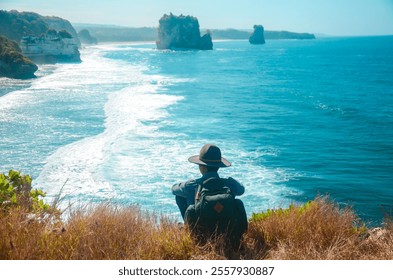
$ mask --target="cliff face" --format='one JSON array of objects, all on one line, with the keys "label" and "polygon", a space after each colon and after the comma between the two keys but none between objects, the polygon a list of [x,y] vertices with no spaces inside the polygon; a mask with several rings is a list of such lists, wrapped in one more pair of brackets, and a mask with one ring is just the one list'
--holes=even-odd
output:
[{"label": "cliff face", "polygon": [[17,42],[19,42],[23,36],[29,35],[33,35],[38,36],[42,34],[47,32],[49,28],[47,24],[39,14],[33,13],[28,12],[20,13],[14,10],[8,12],[0,9],[0,35],[6,36],[8,38]]},{"label": "cliff face", "polygon": [[69,21],[61,18],[59,17],[44,17],[44,21],[47,23],[49,28],[58,31],[64,30],[71,34],[73,43],[79,47],[81,46],[81,42],[79,40],[78,35],[76,31]]},{"label": "cliff face", "polygon": [[249,39],[249,42],[252,44],[265,44],[264,31],[264,27],[261,25],[254,25],[254,30]]},{"label": "cliff face", "polygon": [[33,63],[26,57],[22,55],[21,50],[16,42],[10,40],[4,36],[0,36],[0,77],[6,77],[22,79],[34,78],[35,77],[34,73],[38,70],[38,66]]},{"label": "cliff face", "polygon": [[211,50],[213,46],[210,34],[206,34],[201,38],[200,34],[199,25],[197,18],[190,16],[182,16],[184,15],[177,16],[171,15],[164,15],[159,21],[158,36],[158,40],[156,43],[158,49],[194,49]]},{"label": "cliff face", "polygon": [[33,61],[37,63],[45,63],[68,62],[80,62],[80,54],[77,46],[74,41],[72,36],[66,31],[61,31],[57,32],[54,30],[50,30],[46,35],[42,35],[38,37],[28,36],[23,37],[20,44],[22,52]]},{"label": "cliff face", "polygon": [[58,17],[45,17],[36,13],[28,12],[20,12],[13,10],[9,12],[5,11],[0,11],[0,34],[5,36],[20,43],[21,48],[24,55],[37,62],[42,63],[71,62],[80,62],[80,55],[78,49],[80,43],[76,32],[69,21]]},{"label": "cliff face", "polygon": [[58,17],[47,17],[31,12],[19,12],[15,10],[9,11],[0,10],[0,34],[5,36],[12,40],[19,42],[23,36],[39,36],[46,33],[51,29],[58,31],[65,30],[72,35],[74,41],[76,45],[80,46],[80,43],[77,34],[75,30],[69,21]]},{"label": "cliff face", "polygon": [[200,42],[199,48],[202,50],[211,50],[213,49],[213,45],[211,35],[209,32],[201,37]]}]

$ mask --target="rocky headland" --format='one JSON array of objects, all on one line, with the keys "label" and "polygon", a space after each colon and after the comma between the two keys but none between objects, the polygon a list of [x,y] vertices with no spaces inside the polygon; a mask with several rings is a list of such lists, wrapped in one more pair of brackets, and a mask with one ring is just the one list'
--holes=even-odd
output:
[{"label": "rocky headland", "polygon": [[90,32],[86,29],[83,29],[78,32],[79,41],[80,40],[82,44],[92,45],[97,44],[97,40],[96,38],[91,36]]},{"label": "rocky headland", "polygon": [[34,73],[38,70],[38,67],[29,59],[22,54],[21,50],[16,42],[9,39],[5,37],[0,35],[0,77],[5,77],[21,79],[27,79],[35,77]]},{"label": "rocky headland", "polygon": [[72,25],[68,20],[57,17],[51,17],[43,16],[39,14],[32,12],[19,12],[15,10],[8,11],[0,10],[0,34],[18,42],[25,36],[40,36],[45,33],[52,29],[58,31],[64,30],[71,34],[73,42],[79,47],[81,45],[76,32]]},{"label": "rocky headland", "polygon": [[78,35],[76,31],[72,25],[68,20],[58,17],[52,16],[50,17],[46,16],[44,17],[43,17],[45,22],[48,24],[49,29],[54,29],[52,30],[60,31],[64,30],[68,32],[71,36],[72,42],[79,47],[81,47],[81,43],[79,39]]},{"label": "rocky headland", "polygon": [[249,39],[249,42],[252,44],[265,44],[264,31],[264,27],[261,25],[254,25],[254,30]]},{"label": "rocky headland", "polygon": [[183,16],[185,15],[176,16],[171,13],[170,15],[165,15],[159,20],[158,35],[158,40],[156,43],[158,49],[188,49],[211,50],[213,46],[211,35],[208,33],[201,37],[200,32],[198,19],[192,16]]},{"label": "rocky headland", "polygon": [[58,32],[55,30],[49,30],[46,34],[42,34],[42,35],[38,37],[32,36],[24,36],[20,42],[20,46],[23,53],[33,61],[37,63],[44,64],[48,64],[60,62],[81,62],[80,55],[78,47],[74,42],[72,35],[66,31],[62,30]]},{"label": "rocky headland", "polygon": [[298,33],[287,31],[266,31],[266,29],[264,33],[265,35],[265,39],[275,40],[279,40],[283,39],[288,40],[294,39],[292,40],[305,40],[316,39],[315,35],[311,33]]},{"label": "rocky headland", "polygon": [[38,63],[76,62],[80,62],[79,48],[80,44],[77,34],[75,30],[69,21],[58,17],[47,17],[31,12],[6,11],[0,10],[0,34],[19,43],[23,54],[32,60]]}]

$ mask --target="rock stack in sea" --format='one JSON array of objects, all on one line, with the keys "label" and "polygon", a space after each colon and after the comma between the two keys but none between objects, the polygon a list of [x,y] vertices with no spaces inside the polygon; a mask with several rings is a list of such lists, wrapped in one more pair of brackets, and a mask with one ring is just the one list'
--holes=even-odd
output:
[{"label": "rock stack in sea", "polygon": [[171,13],[170,15],[164,15],[159,21],[158,36],[158,40],[156,43],[158,49],[190,49],[211,50],[213,47],[212,39],[210,33],[205,34],[201,38],[198,19],[192,16],[183,16],[185,15],[176,16]]},{"label": "rock stack in sea", "polygon": [[261,25],[254,25],[254,30],[253,32],[249,38],[249,42],[252,44],[265,44],[264,31],[264,27]]}]

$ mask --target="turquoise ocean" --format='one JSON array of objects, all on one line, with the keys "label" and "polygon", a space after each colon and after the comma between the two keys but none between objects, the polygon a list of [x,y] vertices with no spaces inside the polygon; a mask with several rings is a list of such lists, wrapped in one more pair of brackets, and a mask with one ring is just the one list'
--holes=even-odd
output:
[{"label": "turquoise ocean", "polygon": [[270,208],[286,207],[291,203],[302,203],[321,195],[329,194],[330,198],[341,205],[350,205],[362,219],[371,223],[380,223],[385,214],[392,214],[393,208],[393,36],[379,37],[322,38],[314,40],[285,40],[269,41],[264,45],[251,45],[246,41],[215,41],[213,51],[160,51],[151,43],[104,44],[83,48],[81,52],[82,64],[41,65],[35,79],[22,81],[0,78],[0,173],[14,168],[32,176],[34,186],[47,192],[49,200],[62,191],[65,200],[87,204],[107,201],[123,205],[139,205],[143,209],[165,214],[181,219],[170,189],[174,183],[199,177],[198,167],[187,161],[188,157],[198,153],[204,143],[216,143],[222,150],[223,156],[233,163],[232,167],[220,170],[221,176],[232,176],[245,185],[246,193],[242,196],[248,215]]}]

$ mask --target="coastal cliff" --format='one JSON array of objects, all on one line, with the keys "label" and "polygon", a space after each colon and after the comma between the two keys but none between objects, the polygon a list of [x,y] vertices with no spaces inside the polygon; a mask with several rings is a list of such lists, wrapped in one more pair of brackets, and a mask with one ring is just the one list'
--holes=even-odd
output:
[{"label": "coastal cliff", "polygon": [[19,43],[23,54],[32,60],[41,63],[72,62],[80,62],[80,55],[78,49],[80,42],[76,32],[69,21],[58,17],[47,17],[31,12],[19,12],[14,10],[7,12],[0,9],[0,34]]},{"label": "coastal cliff", "polygon": [[254,25],[254,30],[249,39],[249,42],[252,44],[265,44],[264,31],[264,27],[261,25]]},{"label": "coastal cliff", "polygon": [[171,13],[170,15],[165,15],[159,20],[158,35],[158,40],[156,43],[158,49],[190,49],[211,50],[213,47],[211,36],[209,33],[206,34],[201,37],[200,32],[198,19],[192,16],[176,16]]},{"label": "coastal cliff", "polygon": [[310,33],[298,33],[286,31],[265,31],[264,34],[265,34],[265,38],[271,40],[275,40],[286,39],[286,40],[290,39],[301,40],[305,40],[316,39],[315,35]]},{"label": "coastal cliff", "polygon": [[23,37],[20,43],[22,52],[33,61],[37,63],[46,63],[69,62],[81,62],[78,47],[75,43],[72,36],[67,31],[63,30],[58,32],[54,30],[49,30],[46,34],[38,37],[31,36],[27,36]]},{"label": "coastal cliff", "polygon": [[23,79],[35,78],[34,74],[39,68],[29,59],[22,54],[21,50],[16,42],[9,39],[5,37],[0,35],[0,77],[5,77]]},{"label": "coastal cliff", "polygon": [[76,31],[72,25],[68,20],[58,17],[49,17],[45,16],[47,17],[43,17],[45,22],[48,24],[49,29],[54,29],[52,30],[60,31],[64,30],[71,34],[72,38],[72,42],[79,47],[81,47],[81,43],[78,37],[78,35]]},{"label": "coastal cliff", "polygon": [[71,34],[74,42],[79,48],[80,44],[77,34],[75,30],[69,21],[58,17],[51,17],[43,16],[39,14],[31,12],[19,12],[15,10],[10,11],[0,10],[0,35],[5,36],[14,41],[19,42],[25,36],[40,36],[45,33],[52,29],[57,31],[64,30]]}]

